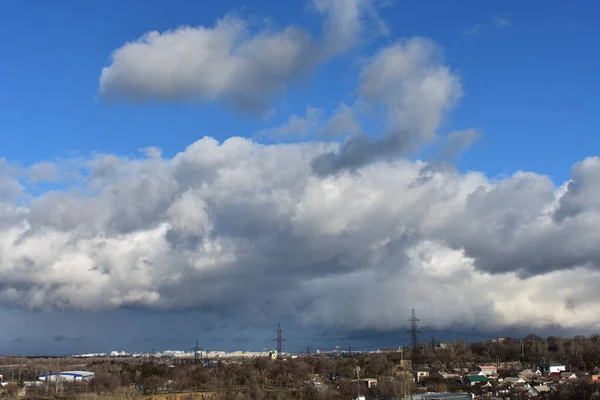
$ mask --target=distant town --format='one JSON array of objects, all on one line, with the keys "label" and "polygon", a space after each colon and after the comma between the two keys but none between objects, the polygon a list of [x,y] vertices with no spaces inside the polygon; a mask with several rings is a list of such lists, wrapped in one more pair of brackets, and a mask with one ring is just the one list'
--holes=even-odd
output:
[{"label": "distant town", "polygon": [[592,399],[600,397],[600,335],[565,338],[529,335],[523,338],[498,338],[482,342],[455,341],[451,343],[441,343],[434,339],[425,342],[417,340],[409,346],[368,351],[337,350],[291,354],[282,349],[283,337],[277,343],[277,348],[260,352],[234,351],[204,351],[198,344],[191,350],[170,350],[133,353],[122,351],[54,357],[0,357],[1,396],[14,399],[61,398],[85,399],[158,400],[230,399],[271,400],[311,399],[320,400],[400,400],[482,399],[507,400],[528,399],[571,400]]}]

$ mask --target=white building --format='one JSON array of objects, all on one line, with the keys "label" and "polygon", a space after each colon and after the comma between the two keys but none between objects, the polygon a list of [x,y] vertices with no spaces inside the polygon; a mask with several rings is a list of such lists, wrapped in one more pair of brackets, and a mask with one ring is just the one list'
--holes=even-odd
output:
[{"label": "white building", "polygon": [[[94,378],[95,376],[94,372],[80,371],[64,371],[58,375],[58,379],[64,381],[88,381]],[[53,374],[45,375],[40,375],[39,380],[44,381],[48,380],[51,381],[56,381],[57,375]]]},{"label": "white building", "polygon": [[565,372],[567,367],[563,364],[562,364],[552,361],[544,365],[542,365],[541,370],[546,373],[556,373]]}]

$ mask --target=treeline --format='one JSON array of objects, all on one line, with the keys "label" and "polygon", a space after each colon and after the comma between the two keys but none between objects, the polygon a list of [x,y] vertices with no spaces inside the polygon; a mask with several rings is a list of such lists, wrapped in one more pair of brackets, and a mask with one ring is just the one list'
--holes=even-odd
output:
[{"label": "treeline", "polygon": [[[307,357],[295,359],[275,360],[263,357],[239,361],[219,362],[213,365],[194,364],[190,362],[170,364],[160,362],[134,363],[114,360],[94,363],[89,369],[95,371],[95,378],[87,384],[65,384],[60,386],[50,383],[27,389],[27,397],[36,398],[56,396],[71,397],[95,394],[101,396],[122,396],[133,393],[137,395],[191,393],[204,393],[211,398],[225,398],[245,400],[279,400],[304,399],[327,400],[348,399],[360,392],[371,397],[396,397],[411,393],[412,385],[407,375],[398,374],[399,353],[362,355],[354,358],[345,357],[331,358]],[[378,378],[378,386],[370,389],[356,384],[357,365],[361,376]]]},{"label": "treeline", "polygon": [[533,333],[521,339],[507,337],[501,342],[494,341],[467,343],[456,343],[446,348],[424,349],[424,359],[427,364],[449,367],[458,367],[468,364],[474,364],[519,361],[531,365],[537,365],[544,362],[555,361],[560,362],[575,369],[585,369],[589,370],[600,367],[600,335],[584,336],[576,336],[572,338],[565,338],[553,336],[542,338]]}]

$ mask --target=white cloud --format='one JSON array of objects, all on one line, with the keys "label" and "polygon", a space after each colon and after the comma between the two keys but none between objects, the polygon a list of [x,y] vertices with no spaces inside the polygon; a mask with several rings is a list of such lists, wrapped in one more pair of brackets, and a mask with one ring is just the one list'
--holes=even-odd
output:
[{"label": "white cloud", "polygon": [[370,0],[319,0],[314,3],[325,18],[324,36],[316,41],[303,29],[293,26],[289,26],[279,31],[264,29],[254,33],[247,22],[239,18],[229,16],[217,21],[213,27],[183,27],[163,32],[149,32],[137,40],[127,43],[113,52],[110,65],[102,69],[100,80],[100,94],[105,100],[122,99],[137,101],[155,100],[178,101],[184,100],[219,101],[231,103],[239,109],[264,112],[271,98],[312,71],[318,64],[346,50],[358,41],[365,20],[373,20],[381,23]]},{"label": "white cloud", "polygon": [[18,170],[14,167],[9,164],[4,158],[0,158],[0,207],[3,202],[9,202],[14,200],[23,193],[23,187],[16,178],[18,174]]},{"label": "white cloud", "polygon": [[463,29],[463,35],[468,36],[473,36],[479,33],[483,30],[487,28],[488,26],[487,24],[479,23],[472,26]]},{"label": "white cloud", "polygon": [[328,137],[333,137],[347,135],[356,135],[362,133],[362,128],[357,119],[356,113],[353,108],[342,102],[335,111],[329,120],[328,119],[318,133]]},{"label": "white cloud", "polygon": [[345,170],[352,170],[381,159],[392,159],[418,149],[421,144],[433,140],[446,112],[453,108],[462,95],[462,85],[459,77],[443,64],[440,48],[431,40],[423,38],[413,38],[400,41],[379,51],[365,63],[361,72],[359,85],[360,101],[382,110],[387,120],[386,130],[379,140],[361,133],[349,137],[338,151],[320,155],[313,162],[314,171],[321,176]]},{"label": "white cloud", "polygon": [[324,42],[324,51],[328,54],[336,54],[341,53],[354,46],[366,29],[366,24],[370,24],[374,26],[373,32],[377,35],[385,35],[389,34],[389,29],[383,20],[379,16],[372,0],[312,0],[318,11],[328,15],[324,28],[323,40]]},{"label": "white cloud", "polygon": [[[249,318],[289,314],[304,324],[327,326],[341,324],[348,328],[401,329],[411,308],[424,311],[419,316],[427,326],[445,327],[454,322],[486,328],[520,325],[541,326],[551,322],[574,327],[599,327],[596,316],[600,310],[593,294],[600,281],[599,210],[594,190],[600,171],[600,158],[589,158],[573,166],[572,181],[557,188],[546,176],[523,172],[494,182],[477,172],[462,174],[452,170],[430,169],[427,163],[398,160],[391,163],[375,162],[349,173],[322,177],[313,175],[309,160],[324,152],[336,150],[337,145],[319,143],[260,145],[237,137],[221,143],[205,137],[173,157],[135,159],[106,155],[81,163],[89,172],[88,188],[49,192],[36,197],[25,206],[9,201],[0,205],[0,301],[31,308],[110,309],[131,305],[162,309],[187,307]],[[14,185],[4,179],[1,191]]]},{"label": "white cloud", "polygon": [[476,129],[469,129],[461,131],[454,131],[447,135],[445,146],[440,156],[441,159],[446,160],[453,158],[473,145],[482,135],[481,131]]},{"label": "white cloud", "polygon": [[367,63],[361,74],[360,90],[363,97],[369,101],[383,105],[389,112],[390,123],[394,129],[406,129],[426,141],[432,139],[443,118],[445,112],[454,106],[463,93],[460,78],[446,66],[442,65],[441,50],[432,40],[424,38],[411,38],[381,50]]},{"label": "white cloud", "polygon": [[303,117],[293,113],[284,124],[273,128],[267,128],[260,130],[257,134],[258,137],[268,136],[272,138],[292,138],[296,139],[306,137],[311,134],[330,138],[343,136],[360,134],[362,130],[360,123],[358,122],[356,113],[353,108],[342,102],[332,114],[325,117],[325,109],[308,106]]},{"label": "white cloud", "polygon": [[506,16],[497,15],[492,18],[491,23],[478,23],[472,26],[463,29],[463,35],[468,36],[474,36],[478,34],[482,31],[489,28],[489,27],[504,28],[511,26],[512,24],[511,20]]},{"label": "white cloud", "polygon": [[137,41],[129,43],[118,49],[112,55],[112,64],[102,70],[100,81],[100,93],[105,99],[124,98],[138,101],[153,99],[169,100],[194,99],[209,101],[223,100],[233,102],[236,106],[244,108],[264,107],[270,96],[284,88],[286,84],[299,77],[314,65],[317,57],[312,40],[306,32],[294,27],[289,27],[279,32],[262,31],[252,35],[245,21],[231,16],[218,21],[213,28],[197,27],[182,27],[172,31],[148,33]]},{"label": "white cloud", "polygon": [[498,27],[507,27],[512,25],[512,24],[511,20],[507,17],[500,16],[496,16],[493,18],[494,24]]},{"label": "white cloud", "polygon": [[258,132],[258,136],[268,136],[273,138],[292,137],[296,138],[303,137],[315,132],[316,128],[319,126],[322,115],[323,117],[324,109],[307,106],[304,117],[293,114],[290,116],[287,122],[280,126],[273,128],[264,129]]},{"label": "white cloud", "polygon": [[52,182],[58,180],[58,173],[56,164],[51,162],[41,162],[33,165],[29,168],[27,172],[29,179],[29,183],[46,182]]}]

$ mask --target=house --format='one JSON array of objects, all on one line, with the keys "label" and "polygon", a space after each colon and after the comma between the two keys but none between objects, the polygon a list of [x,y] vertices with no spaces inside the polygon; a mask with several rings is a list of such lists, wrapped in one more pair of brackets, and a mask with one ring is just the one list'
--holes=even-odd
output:
[{"label": "house", "polygon": [[463,384],[470,386],[474,386],[481,383],[486,384],[490,381],[489,380],[486,376],[482,375],[467,375],[463,380]]},{"label": "house", "polygon": [[471,371],[467,374],[470,376],[487,376],[481,371]]},{"label": "house", "polygon": [[577,375],[575,373],[569,372],[563,372],[561,373],[560,374],[560,378],[564,380],[568,380],[577,379]]},{"label": "house", "polygon": [[507,377],[501,382],[505,385],[509,385],[512,386],[516,384],[525,383],[525,381],[523,378],[519,377]]},{"label": "house", "polygon": [[439,371],[441,372],[436,372],[431,374],[431,376],[439,379],[448,380],[459,380],[460,378],[458,374],[454,373],[447,372],[443,372]]},{"label": "house", "polygon": [[534,386],[530,388],[529,393],[534,397],[539,395],[542,393],[550,392],[552,390],[546,385],[541,385],[537,386]]},{"label": "house", "polygon": [[531,381],[535,379],[540,377],[542,374],[539,370],[539,369],[534,370],[530,369],[526,369],[522,371],[517,375],[525,381]]},{"label": "house", "polygon": [[429,376],[429,371],[417,371],[416,370],[415,375],[417,382],[419,382],[424,378],[430,377]]},{"label": "house", "polygon": [[497,376],[497,367],[493,365],[481,365],[477,367],[477,371],[479,371],[483,373],[484,375],[489,377],[492,376]]},{"label": "house", "polygon": [[548,374],[548,378],[554,379],[556,380],[561,379],[561,373],[559,372],[553,372]]},{"label": "house", "polygon": [[[358,380],[359,384],[364,387],[368,389],[372,388],[377,386],[377,379],[373,378],[363,378]],[[355,380],[353,380],[354,383],[358,382]]]},{"label": "house", "polygon": [[566,366],[563,364],[556,362],[551,361],[540,366],[537,368],[543,373],[549,373],[547,374],[559,372],[558,373],[567,371],[566,370]]}]

